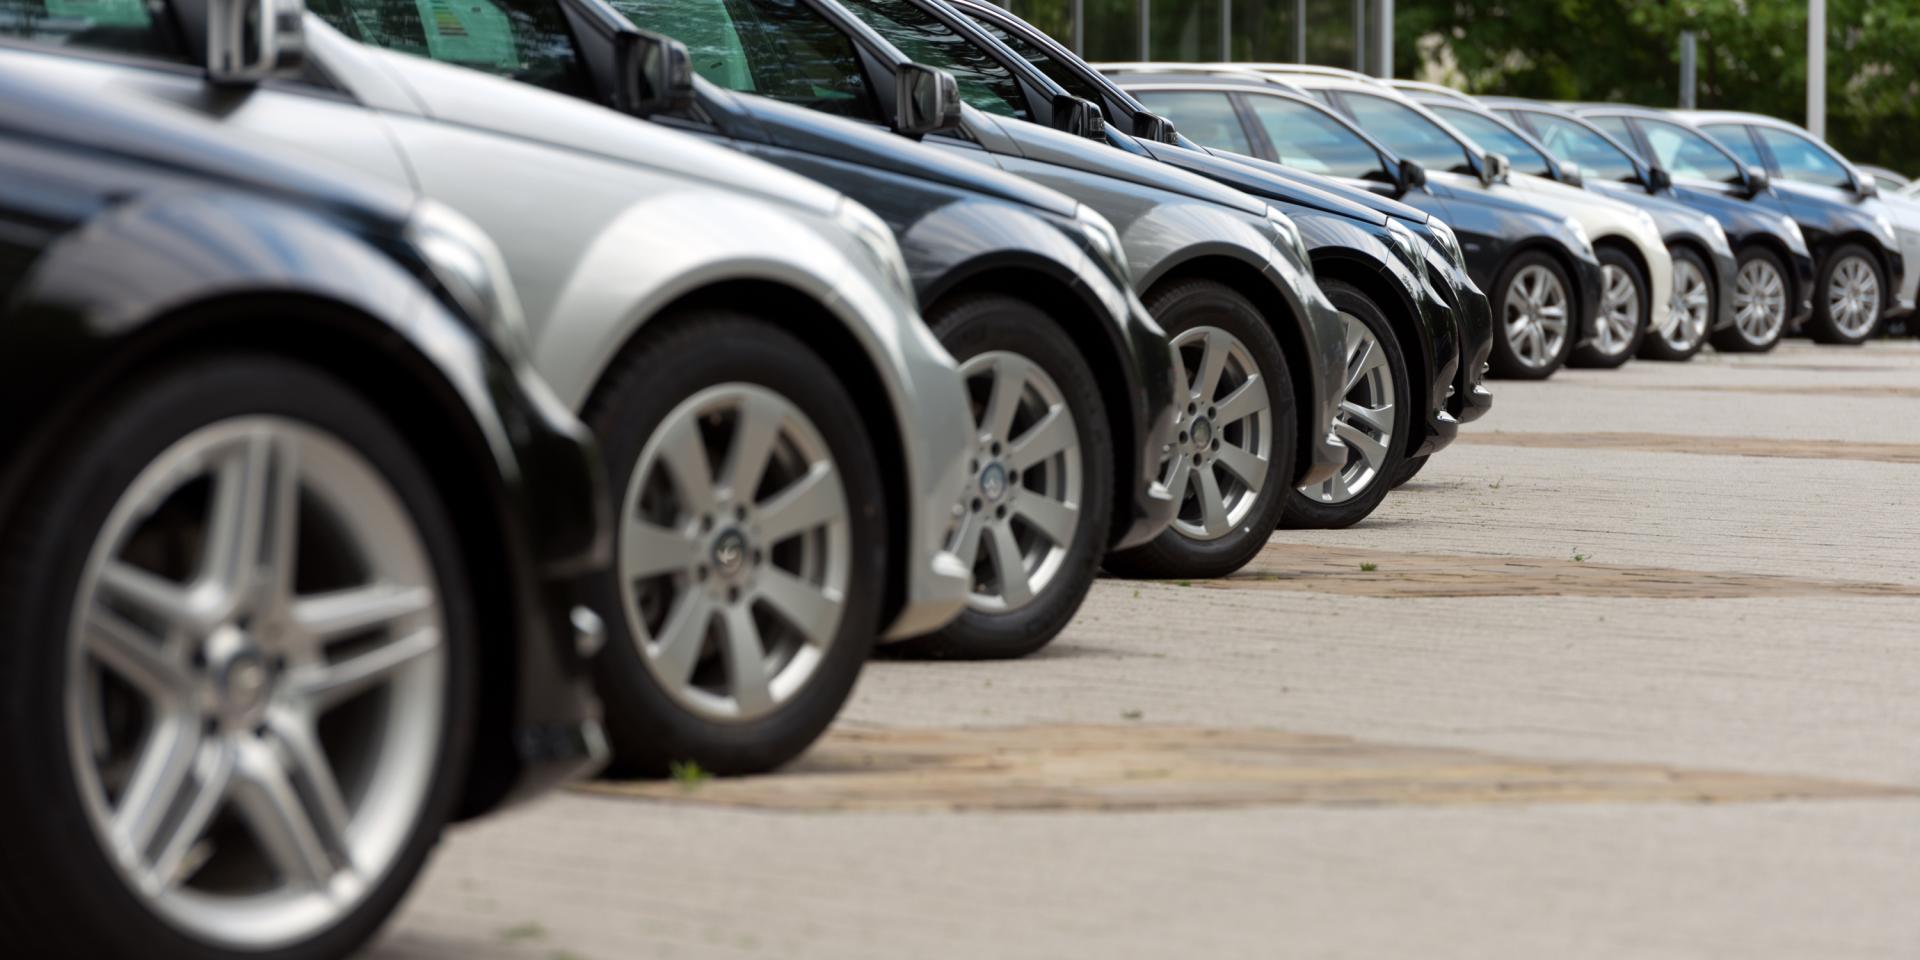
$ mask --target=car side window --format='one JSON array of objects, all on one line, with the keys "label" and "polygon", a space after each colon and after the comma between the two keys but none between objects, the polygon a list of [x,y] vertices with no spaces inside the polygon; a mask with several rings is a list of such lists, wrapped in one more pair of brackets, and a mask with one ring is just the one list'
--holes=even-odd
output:
[{"label": "car side window", "polygon": [[1702,125],[1700,129],[1732,152],[1744,163],[1754,169],[1765,169],[1766,164],[1750,134],[1744,126],[1720,124],[1718,125]]},{"label": "car side window", "polygon": [[1686,127],[1660,120],[1641,119],[1641,126],[1658,163],[1676,177],[1731,183],[1742,179],[1733,159],[1725,153],[1703,134]]},{"label": "car side window", "polygon": [[1619,116],[1587,117],[1588,122],[1623,143],[1638,149],[1634,136],[1625,117]]},{"label": "car side window", "polygon": [[142,0],[0,0],[0,36],[51,46],[90,49],[182,63],[192,60],[164,4]]},{"label": "car side window", "polygon": [[908,0],[848,0],[844,5],[913,61],[947,71],[955,77],[963,101],[987,113],[1028,121],[1032,116],[1018,82],[1010,70],[988,52]]},{"label": "car side window", "polygon": [[471,68],[574,96],[592,97],[592,89],[557,0],[310,0],[307,8],[345,35],[368,45]]},{"label": "car side window", "polygon": [[1247,102],[1275,148],[1277,160],[1282,164],[1326,176],[1392,182],[1393,178],[1385,168],[1379,153],[1372,145],[1338,120],[1309,104],[1274,96],[1250,94]]},{"label": "car side window", "polygon": [[1105,102],[1105,91],[1095,85],[1041,46],[1003,29],[998,25],[989,21],[974,18],[974,22],[1038,69],[1057,84],[1074,96],[1099,104]]},{"label": "car side window", "polygon": [[1546,114],[1532,113],[1527,117],[1544,144],[1560,158],[1579,164],[1584,174],[1603,180],[1630,181],[1637,179],[1637,170],[1632,157],[1601,134],[1570,119]]},{"label": "car side window", "polygon": [[1253,148],[1232,102],[1225,93],[1210,91],[1155,91],[1135,91],[1136,97],[1152,112],[1168,117],[1184,135],[1205,146],[1242,154],[1253,154]]},{"label": "car side window", "polygon": [[1805,137],[1792,132],[1768,127],[1756,127],[1756,132],[1776,160],[1782,176],[1789,180],[1845,189],[1853,187],[1853,180],[1846,167],[1818,144]]},{"label": "car side window", "polygon": [[1549,159],[1519,135],[1495,120],[1472,110],[1439,105],[1430,106],[1435,113],[1470,137],[1486,151],[1506,155],[1514,171],[1546,177],[1553,175]]},{"label": "car side window", "polygon": [[672,37],[687,45],[697,74],[729,90],[755,94],[835,115],[878,123],[884,121],[853,40],[808,4],[761,0],[611,0],[612,5],[639,27]]},{"label": "car side window", "polygon": [[1415,160],[1430,170],[1469,174],[1474,172],[1465,148],[1444,129],[1405,104],[1383,97],[1343,91],[1341,99],[1361,127],[1401,157]]}]

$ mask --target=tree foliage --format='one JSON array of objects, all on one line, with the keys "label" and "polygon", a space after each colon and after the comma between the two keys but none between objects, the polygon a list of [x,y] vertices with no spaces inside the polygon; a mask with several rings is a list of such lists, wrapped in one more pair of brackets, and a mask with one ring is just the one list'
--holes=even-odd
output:
[{"label": "tree foliage", "polygon": [[[1445,78],[1471,92],[1569,100],[1603,100],[1672,107],[1678,103],[1680,31],[1698,32],[1697,103],[1702,108],[1749,110],[1804,123],[1805,105],[1807,3],[1803,0],[1402,0],[1397,4],[1396,64],[1426,63],[1458,73]],[[1828,0],[1828,140],[1855,162],[1880,164],[1911,174],[1920,173],[1920,3],[1915,0]]]}]

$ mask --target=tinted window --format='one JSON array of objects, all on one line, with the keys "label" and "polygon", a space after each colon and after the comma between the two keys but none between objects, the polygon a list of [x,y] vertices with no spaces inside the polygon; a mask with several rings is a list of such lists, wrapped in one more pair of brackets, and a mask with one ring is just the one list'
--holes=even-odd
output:
[{"label": "tinted window", "polygon": [[1573,120],[1548,114],[1528,113],[1526,118],[1542,142],[1559,158],[1577,163],[1582,169],[1583,175],[1602,180],[1632,181],[1639,176],[1630,155],[1599,133]]},{"label": "tinted window", "polygon": [[17,38],[54,46],[69,46],[117,52],[183,62],[189,60],[168,17],[156,14],[160,4],[149,5],[145,0],[0,0],[0,37]]},{"label": "tinted window", "polygon": [[1387,98],[1350,92],[1342,94],[1342,99],[1361,127],[1401,157],[1415,160],[1430,170],[1473,173],[1465,148],[1441,127],[1407,105]]},{"label": "tinted window", "polygon": [[975,23],[988,33],[1004,43],[1018,55],[1032,64],[1057,84],[1073,95],[1100,104],[1104,104],[1106,92],[1068,66],[1040,45],[1008,32],[990,21],[975,19]]},{"label": "tinted window", "polygon": [[836,115],[877,122],[883,120],[852,40],[806,4],[773,0],[612,0],[612,5],[640,27],[675,38],[688,46],[696,72],[711,82],[731,90],[760,95]]},{"label": "tinted window", "polygon": [[1183,134],[1202,145],[1243,154],[1253,153],[1250,142],[1229,97],[1225,93],[1200,91],[1137,91],[1136,95],[1149,110],[1169,118]]},{"label": "tinted window", "polygon": [[1328,176],[1391,181],[1378,152],[1361,137],[1338,120],[1309,104],[1274,96],[1250,95],[1247,102],[1275,148],[1278,161],[1289,166]]},{"label": "tinted window", "polygon": [[1665,121],[1642,119],[1640,124],[1658,163],[1676,177],[1725,182],[1738,182],[1741,178],[1735,162],[1704,135],[1692,129]]},{"label": "tinted window", "polygon": [[1847,168],[1819,145],[1808,138],[1795,133],[1768,127],[1756,127],[1756,132],[1772,154],[1778,165],[1780,173],[1785,179],[1833,187],[1851,188],[1852,180]]},{"label": "tinted window", "polygon": [[1472,110],[1434,104],[1430,109],[1474,140],[1486,151],[1506,155],[1514,171],[1541,176],[1551,176],[1551,168],[1547,157],[1516,133],[1496,120]]},{"label": "tinted window", "polygon": [[492,73],[572,95],[589,96],[591,91],[563,15],[555,0],[310,0],[308,8],[344,34],[367,44]]},{"label": "tinted window", "polygon": [[953,31],[930,14],[906,0],[850,0],[845,5],[912,60],[948,71],[956,78],[963,101],[988,113],[1025,120],[1031,118],[1017,81],[1008,68],[971,41]]}]

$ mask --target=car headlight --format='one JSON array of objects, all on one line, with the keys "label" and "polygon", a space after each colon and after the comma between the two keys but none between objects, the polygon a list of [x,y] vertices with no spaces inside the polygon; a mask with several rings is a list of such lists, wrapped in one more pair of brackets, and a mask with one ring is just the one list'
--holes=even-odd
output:
[{"label": "car headlight", "polygon": [[1461,270],[1465,269],[1464,255],[1457,236],[1445,222],[1437,218],[1430,218],[1427,223],[1428,229],[1448,261]]},{"label": "car headlight", "polygon": [[1574,235],[1579,245],[1580,252],[1592,254],[1592,246],[1590,238],[1581,223],[1571,216],[1563,218],[1562,225]]},{"label": "car headlight", "polygon": [[1898,247],[1898,240],[1893,223],[1885,214],[1875,213],[1874,218],[1875,225],[1888,241],[1890,246]]},{"label": "car headlight", "polygon": [[870,266],[876,270],[909,305],[916,302],[914,286],[903,255],[893,232],[879,217],[866,207],[850,199],[843,199],[835,212],[835,222],[857,239],[868,257]]},{"label": "car headlight", "polygon": [[1122,240],[1117,231],[1107,219],[1096,211],[1084,205],[1076,205],[1075,216],[1076,224],[1098,254],[1107,260],[1117,273],[1117,278],[1124,283],[1130,280],[1129,268]]},{"label": "car headlight", "polygon": [[1311,260],[1303,238],[1296,224],[1289,217],[1269,206],[1266,211],[1266,218],[1276,235],[1276,243],[1294,254],[1303,267],[1310,266]]},{"label": "car headlight", "polygon": [[1658,237],[1660,233],[1656,222],[1649,213],[1643,210],[1635,210],[1637,221],[1641,228],[1653,237]]},{"label": "car headlight", "polygon": [[1806,243],[1802,230],[1792,217],[1783,215],[1781,221],[1783,231],[1799,245],[1805,249]]},{"label": "car headlight", "polygon": [[443,204],[425,199],[415,207],[404,234],[421,255],[434,277],[463,310],[503,345],[524,354],[531,348],[522,310],[503,257],[491,238],[473,221]]},{"label": "car headlight", "polygon": [[1730,251],[1730,241],[1721,223],[1715,218],[1709,217],[1707,221],[1709,239],[1716,251]]},{"label": "car headlight", "polygon": [[1426,274],[1426,259],[1422,252],[1422,245],[1417,237],[1402,223],[1396,219],[1388,218],[1386,228],[1389,236],[1417,276],[1424,278]]}]

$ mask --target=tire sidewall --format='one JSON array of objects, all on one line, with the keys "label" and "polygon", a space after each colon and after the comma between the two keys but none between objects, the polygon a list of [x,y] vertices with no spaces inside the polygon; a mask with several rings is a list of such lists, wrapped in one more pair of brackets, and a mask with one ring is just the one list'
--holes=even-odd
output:
[{"label": "tire sidewall", "polygon": [[[1496,281],[1497,301],[1494,305],[1495,333],[1491,358],[1491,375],[1511,379],[1546,379],[1565,364],[1586,324],[1580,315],[1581,303],[1565,269],[1553,256],[1538,250],[1525,250],[1510,259]],[[1561,285],[1567,301],[1568,329],[1560,350],[1547,364],[1531,366],[1521,361],[1515,352],[1507,332],[1507,301],[1514,293],[1514,285],[1520,273],[1528,266],[1545,266]]]},{"label": "tire sidewall", "polygon": [[[15,824],[40,823],[37,830],[20,831],[4,848],[10,870],[39,861],[31,892],[5,896],[13,920],[63,924],[69,938],[47,953],[76,950],[160,958],[262,958],[305,960],[345,955],[371,939],[411,886],[454,809],[471,749],[475,695],[476,615],[457,536],[428,474],[399,432],[351,387],[313,367],[274,356],[235,354],[185,361],[135,381],[95,407],[84,419],[99,427],[53,451],[4,546],[10,557],[22,557],[0,579],[0,602],[20,613],[21,637],[60,637],[61,642],[17,646],[0,655],[7,753],[34,759],[14,769],[33,772],[0,789],[0,805]],[[278,415],[322,431],[353,448],[379,472],[411,513],[434,569],[447,627],[448,697],[436,774],[408,840],[371,893],[343,920],[304,941],[277,950],[241,953],[209,945],[170,925],[127,889],[92,829],[68,754],[64,693],[67,638],[77,586],[109,514],[136,477],[166,448],[201,427],[237,416]],[[15,788],[34,785],[23,811]]]},{"label": "tire sidewall", "polygon": [[[1808,332],[1819,342],[1838,345],[1858,345],[1873,337],[1881,328],[1889,304],[1886,276],[1877,258],[1862,245],[1847,242],[1834,250],[1826,259],[1819,273],[1814,300],[1814,311]],[[1849,259],[1862,260],[1873,273],[1879,293],[1877,314],[1866,330],[1860,335],[1850,335],[1841,330],[1830,313],[1830,293],[1832,280],[1842,262]]]}]

